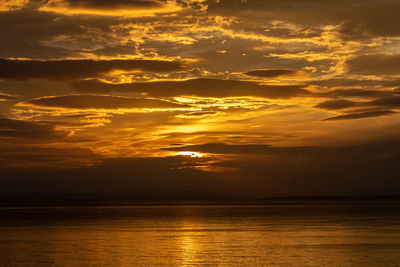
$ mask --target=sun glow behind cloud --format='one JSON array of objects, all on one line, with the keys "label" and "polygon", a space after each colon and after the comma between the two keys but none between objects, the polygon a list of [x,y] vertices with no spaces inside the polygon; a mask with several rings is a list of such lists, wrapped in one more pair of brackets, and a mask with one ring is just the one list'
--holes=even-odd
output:
[{"label": "sun glow behind cloud", "polygon": [[186,156],[194,158],[199,158],[205,156],[202,154],[197,152],[189,151],[184,151],[176,153],[177,156]]}]

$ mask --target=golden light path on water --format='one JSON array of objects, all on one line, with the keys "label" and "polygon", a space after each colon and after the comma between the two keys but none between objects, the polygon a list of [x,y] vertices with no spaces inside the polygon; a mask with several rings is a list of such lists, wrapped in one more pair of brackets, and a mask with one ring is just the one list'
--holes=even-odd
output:
[{"label": "golden light path on water", "polygon": [[0,266],[212,266],[398,266],[400,251],[399,201],[375,202],[354,200],[349,203],[333,200],[325,203],[300,203],[296,200],[278,204],[270,203],[225,205],[220,203],[194,205],[184,201],[178,205],[89,206],[81,207],[14,207],[0,208],[2,216],[0,232],[3,242],[0,242]]}]

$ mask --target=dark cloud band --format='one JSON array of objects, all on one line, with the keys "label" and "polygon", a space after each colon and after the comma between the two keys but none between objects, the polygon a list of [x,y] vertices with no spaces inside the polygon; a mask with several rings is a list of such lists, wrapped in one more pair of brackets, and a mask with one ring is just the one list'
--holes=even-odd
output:
[{"label": "dark cloud band", "polygon": [[343,120],[361,119],[364,118],[378,117],[387,115],[391,115],[397,113],[394,111],[388,110],[385,110],[381,111],[370,111],[357,113],[353,113],[349,114],[341,115],[336,116],[323,119],[323,121]]},{"label": "dark cloud band", "polygon": [[258,70],[246,72],[245,74],[251,76],[260,77],[273,78],[273,77],[288,76],[295,75],[297,72],[293,70],[285,69],[269,69],[267,70]]},{"label": "dark cloud band", "polygon": [[362,55],[349,60],[346,62],[350,73],[354,74],[369,75],[398,75],[400,72],[400,54],[375,54],[371,55]]},{"label": "dark cloud band", "polygon": [[289,98],[299,96],[308,95],[310,92],[306,90],[304,85],[262,85],[255,82],[232,80],[224,80],[203,78],[180,81],[165,81],[141,83],[110,84],[101,82],[97,80],[92,80],[78,81],[73,83],[74,89],[81,92],[101,93],[118,92],[143,92],[153,97],[171,97],[185,95],[189,95],[205,97],[222,97],[245,96],[252,96],[272,98]]},{"label": "dark cloud band", "polygon": [[67,95],[65,96],[60,96],[44,97],[32,100],[29,103],[40,106],[51,107],[69,108],[84,109],[110,109],[133,108],[171,108],[175,109],[180,108],[186,108],[190,106],[184,105],[161,100],[153,99],[136,99],[127,97],[123,97],[100,95]]},{"label": "dark cloud band", "polygon": [[35,79],[62,80],[80,79],[94,77],[113,71],[132,71],[155,72],[163,72],[183,69],[183,64],[179,62],[173,61],[147,60],[69,60],[47,61],[23,60],[14,60],[0,59],[0,79],[22,80]]}]

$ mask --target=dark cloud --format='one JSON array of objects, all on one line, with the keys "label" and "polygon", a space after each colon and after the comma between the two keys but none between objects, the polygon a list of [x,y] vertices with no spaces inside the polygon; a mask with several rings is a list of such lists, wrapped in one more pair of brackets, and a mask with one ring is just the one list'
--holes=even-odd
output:
[{"label": "dark cloud", "polygon": [[[190,140],[191,144],[204,143],[208,143],[217,144],[214,146],[223,146],[225,145],[220,143],[230,143],[234,144],[241,143],[251,143],[256,141],[259,142],[275,142],[285,140],[294,140],[297,136],[281,134],[273,131],[269,132],[263,131],[252,131],[206,131],[184,132],[171,132],[167,134],[163,135],[166,142],[171,143],[171,147],[167,148],[171,151],[177,151],[180,149],[186,149],[183,147],[181,148],[177,146],[183,146],[186,145],[181,143],[184,140]],[[257,154],[258,148],[254,152],[254,154]],[[269,148],[266,145],[265,149]],[[241,148],[239,146],[238,150]]]},{"label": "dark cloud", "polygon": [[65,96],[54,96],[44,97],[36,99],[29,101],[29,103],[40,106],[51,107],[71,108],[82,109],[94,108],[95,109],[108,109],[131,108],[186,108],[191,106],[169,102],[161,100],[153,99],[138,99],[126,97],[111,96],[101,95],[67,95]]},{"label": "dark cloud", "polygon": [[190,151],[214,154],[245,154],[250,155],[254,154],[265,155],[281,155],[292,156],[298,154],[307,154],[312,155],[317,158],[323,155],[326,157],[331,155],[335,156],[339,154],[366,153],[364,152],[377,153],[396,153],[400,155],[400,141],[396,140],[390,140],[388,141],[383,141],[367,143],[359,145],[339,146],[330,146],[326,147],[322,146],[275,146],[259,144],[245,144],[241,145],[222,143],[207,143],[196,145],[177,146],[165,148],[163,150],[176,151]]},{"label": "dark cloud", "polygon": [[94,159],[97,157],[95,153],[87,148],[57,148],[51,147],[29,146],[8,146],[3,144],[2,148],[0,148],[0,165],[7,165],[8,162],[11,165],[23,162],[28,163],[41,163],[48,167],[46,163],[65,162],[68,160],[75,159],[81,160],[84,159]]},{"label": "dark cloud", "polygon": [[347,120],[358,119],[376,117],[388,115],[391,115],[396,113],[395,111],[387,110],[381,110],[379,111],[371,111],[355,113],[340,115],[323,119],[323,121],[342,120]]},{"label": "dark cloud", "polygon": [[[215,174],[202,171],[192,168],[201,164],[198,159],[192,159],[189,157],[171,157],[157,158],[149,157],[147,158],[116,158],[102,159],[101,163],[95,166],[90,167],[53,169],[51,168],[15,168],[1,169],[3,175],[0,181],[0,192],[5,192],[12,193],[16,191],[29,192],[132,192],[160,192],[182,190],[210,190],[211,186],[218,190],[223,190],[227,184],[216,178]],[[184,164],[185,168],[181,168]]]},{"label": "dark cloud", "polygon": [[56,130],[56,127],[53,125],[42,124],[42,123],[10,119],[4,118],[0,118],[0,140],[10,142],[25,142],[29,143],[44,142],[50,142],[60,140],[68,136],[70,132],[66,131]]},{"label": "dark cloud", "polygon": [[305,95],[309,94],[304,85],[261,85],[255,82],[232,80],[224,80],[204,78],[181,81],[164,81],[137,83],[115,84],[104,83],[97,80],[88,80],[73,82],[74,89],[81,92],[98,92],[102,93],[117,92],[144,92],[153,97],[170,97],[182,95],[190,95],[208,97],[252,96],[275,98],[287,98]]},{"label": "dark cloud", "polygon": [[79,114],[63,115],[63,117],[70,118],[82,118],[91,117],[95,117],[99,114],[93,113],[81,113]]},{"label": "dark cloud", "polygon": [[372,55],[361,55],[347,61],[346,63],[349,69],[349,72],[353,74],[370,75],[398,75],[400,72],[400,54],[374,54]]},{"label": "dark cloud", "polygon": [[314,107],[331,110],[336,110],[353,107],[357,105],[357,103],[352,101],[346,100],[330,100],[320,103]]},{"label": "dark cloud", "polygon": [[55,121],[43,120],[39,120],[34,122],[45,125],[63,126],[74,127],[78,127],[83,126],[90,125],[90,123],[72,122],[64,121]]},{"label": "dark cloud", "polygon": [[114,1],[102,0],[63,0],[58,2],[65,3],[68,7],[73,8],[91,8],[104,10],[105,9],[109,9],[114,10],[112,9],[141,8],[150,8],[163,6],[167,2],[160,0],[118,0]]},{"label": "dark cloud", "polygon": [[251,24],[265,25],[267,23],[275,20],[288,22],[310,27],[319,27],[322,25],[341,25],[341,32],[344,37],[351,38],[365,37],[370,35],[379,36],[392,36],[400,34],[400,30],[396,26],[396,20],[397,12],[400,8],[400,3],[397,1],[389,1],[379,2],[372,0],[340,0],[336,1],[334,6],[329,2],[314,0],[299,1],[301,0],[288,1],[274,0],[269,1],[257,0],[248,1],[234,0],[223,0],[219,1],[207,0],[209,14],[214,14],[238,17],[242,21]]},{"label": "dark cloud", "polygon": [[185,116],[192,117],[202,116],[207,115],[212,115],[217,113],[218,112],[210,111],[206,111],[204,112],[196,112],[186,113]]},{"label": "dark cloud", "polygon": [[[198,147],[198,152],[212,153],[217,148],[222,149],[220,153],[228,153],[230,159],[225,160],[207,159],[184,157],[144,158],[115,158],[103,159],[96,165],[89,167],[55,169],[49,168],[2,168],[2,179],[0,179],[0,189],[1,193],[30,192],[64,192],[69,193],[86,192],[163,192],[185,190],[195,190],[239,194],[260,194],[265,196],[324,195],[356,195],[397,194],[400,189],[400,184],[397,171],[400,158],[400,141],[393,141],[367,143],[358,145],[335,147],[267,147],[260,145],[243,146],[238,150],[237,145],[205,144]],[[223,172],[206,172],[194,167],[199,166],[206,166],[210,166],[230,169]],[[233,152],[246,155],[241,157],[234,157]],[[253,154],[254,149],[261,153]],[[60,149],[56,154],[64,152]],[[85,155],[84,151],[77,154]]]},{"label": "dark cloud", "polygon": [[62,58],[78,56],[78,52],[71,51],[64,48],[56,47],[45,46],[43,45],[26,42],[12,42],[2,41],[0,44],[0,58],[18,58],[41,59],[62,59]]},{"label": "dark cloud", "polygon": [[385,97],[379,98],[370,102],[369,101],[369,105],[378,106],[390,107],[395,108],[400,108],[400,96],[388,96],[390,97]]},{"label": "dark cloud", "polygon": [[67,80],[74,79],[79,79],[93,77],[116,70],[129,71],[137,70],[147,72],[157,72],[172,71],[182,69],[183,65],[179,62],[173,61],[147,60],[62,60],[56,61],[14,60],[0,59],[0,79],[24,80],[31,79]]},{"label": "dark cloud", "polygon": [[102,48],[96,49],[92,51],[93,54],[103,56],[113,57],[123,55],[137,55],[138,53],[136,43],[132,41],[131,41],[124,44],[109,46],[105,46]]},{"label": "dark cloud", "polygon": [[318,96],[333,98],[340,97],[365,98],[372,98],[388,96],[393,95],[394,91],[386,90],[376,90],[356,89],[336,89],[325,92],[315,94]]},{"label": "dark cloud", "polygon": [[[62,15],[50,12],[42,12],[30,9],[23,9],[18,11],[8,12],[0,12],[0,25],[7,25],[7,27],[0,27],[0,34],[2,37],[2,43],[27,43],[35,45],[43,45],[41,41],[47,41],[52,39],[61,34],[65,36],[69,36],[72,43],[78,39],[81,41],[80,45],[87,48],[88,42],[91,43],[96,41],[96,36],[88,36],[88,26],[98,29],[97,34],[103,35],[105,32],[110,31],[110,25],[113,23],[111,18],[104,18],[100,21],[98,18],[92,17],[62,16]],[[60,45],[59,44],[51,44],[55,46]]]},{"label": "dark cloud", "polygon": [[396,79],[382,79],[377,80],[365,79],[353,79],[336,78],[332,79],[307,82],[310,84],[330,88],[336,88],[332,90],[314,92],[314,95],[320,97],[338,99],[346,98],[346,99],[350,98],[354,101],[366,101],[364,102],[354,102],[354,106],[386,106],[381,104],[386,101],[374,101],[380,99],[389,99],[397,95],[399,90],[397,89],[393,89],[393,87],[397,87],[400,83],[400,81]]},{"label": "dark cloud", "polygon": [[[358,90],[360,92],[364,91],[371,92],[380,92],[379,90],[363,89],[354,88],[355,87],[361,87],[365,88],[370,87],[396,87],[400,84],[400,80],[396,79],[375,80],[373,79],[361,79],[339,78],[333,78],[331,79],[318,80],[312,81],[308,81],[308,84],[317,85],[331,88],[334,87],[354,87],[352,88],[338,89],[337,88],[338,92],[344,91],[345,92],[354,90],[355,94]],[[384,92],[386,91],[381,91]]]},{"label": "dark cloud", "polygon": [[[241,174],[249,180],[255,176],[260,178],[255,184],[254,190],[260,189],[267,190],[272,193],[283,192],[288,195],[299,195],[321,193],[319,194],[338,195],[377,194],[398,194],[400,185],[396,172],[396,163],[400,158],[400,143],[397,139],[392,141],[368,143],[357,145],[338,147],[320,147],[304,148],[290,147],[271,149],[272,157],[256,158],[244,158],[220,163],[224,166],[234,166],[243,170]],[[259,180],[264,179],[264,184]]]},{"label": "dark cloud", "polygon": [[267,69],[263,70],[258,70],[246,72],[245,74],[250,76],[261,77],[270,77],[289,76],[294,75],[298,72],[297,71],[286,69]]},{"label": "dark cloud", "polygon": [[231,145],[223,143],[206,143],[208,144],[195,145],[181,146],[166,148],[163,150],[178,151],[193,151],[206,153],[221,154],[267,154],[270,150],[270,145],[257,145],[253,144],[245,145]]},{"label": "dark cloud", "polygon": [[9,100],[13,98],[11,95],[3,93],[0,92],[0,100]]},{"label": "dark cloud", "polygon": [[194,138],[195,136],[208,137],[216,138],[219,137],[224,138],[231,137],[235,137],[242,140],[247,137],[259,139],[270,139],[275,138],[279,139],[286,138],[295,138],[298,136],[289,135],[285,135],[274,133],[259,132],[249,131],[197,131],[195,132],[172,132],[167,135],[170,137],[180,137],[178,138],[189,137]]},{"label": "dark cloud", "polygon": [[[377,92],[369,92],[372,94],[368,94],[368,90],[366,96],[371,97],[375,95],[385,96],[381,97],[368,101],[364,102],[358,102],[342,99],[337,99],[325,101],[316,105],[315,107],[330,110],[336,110],[354,107],[373,107],[396,108],[400,108],[400,96],[398,96],[392,92],[385,91],[380,94]],[[356,96],[352,93],[348,94],[347,92],[343,94],[343,92],[333,92],[332,94],[328,93],[322,96],[332,95],[330,96],[342,94],[346,96]],[[361,92],[356,92],[360,97],[362,94]]]}]

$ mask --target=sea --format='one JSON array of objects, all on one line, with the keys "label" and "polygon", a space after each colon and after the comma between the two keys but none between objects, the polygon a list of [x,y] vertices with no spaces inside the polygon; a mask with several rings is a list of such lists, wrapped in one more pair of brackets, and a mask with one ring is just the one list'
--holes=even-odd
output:
[{"label": "sea", "polygon": [[335,200],[313,201],[291,200],[287,201],[229,202],[191,202],[125,203],[101,205],[92,205],[6,206],[0,207],[0,266],[194,266],[400,266],[400,200]]}]

